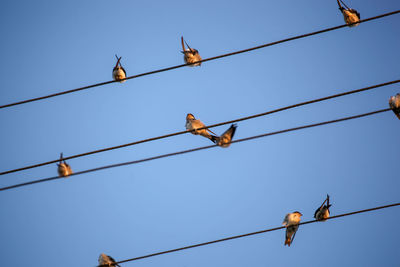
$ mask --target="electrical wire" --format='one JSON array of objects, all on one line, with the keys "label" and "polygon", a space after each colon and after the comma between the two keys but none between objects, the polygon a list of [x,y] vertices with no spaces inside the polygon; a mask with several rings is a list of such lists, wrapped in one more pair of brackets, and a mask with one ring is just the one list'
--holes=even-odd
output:
[{"label": "electrical wire", "polygon": [[[117,81],[114,80],[95,84],[74,89],[60,92],[40,97],[25,100],[3,105],[0,106],[0,109],[23,104],[62,95],[96,87],[101,86],[120,81],[133,79],[141,77],[158,73],[172,70],[199,63],[201,63],[218,59],[251,51],[271,46],[290,41],[307,37],[331,31],[346,27],[352,24],[345,24],[333,27],[305,34],[292,37],[269,43],[246,49],[224,54],[209,58],[203,59],[203,60],[187,64],[183,64],[174,66],[152,71],[139,74],[127,77],[125,79]],[[400,9],[392,12],[387,13],[361,20],[356,23],[361,23],[378,19],[400,13]]]},{"label": "electrical wire", "polygon": [[[343,118],[328,121],[306,125],[287,129],[271,132],[263,134],[240,139],[235,140],[230,143],[237,143],[279,134],[310,128],[345,121],[365,117],[384,112],[390,111],[392,109],[388,108],[375,111]],[[211,145],[185,150],[151,157],[138,160],[115,164],[99,167],[78,172],[72,173],[69,177],[102,170],[112,168],[136,164],[149,161],[188,153],[208,149],[218,147],[218,145]],[[38,183],[47,182],[53,180],[61,179],[65,179],[65,177],[56,176],[54,177],[46,178],[27,182],[13,185],[1,188],[0,187],[0,191],[3,191],[15,188],[29,185]]]},{"label": "electrical wire", "polygon": [[[265,112],[232,120],[219,123],[203,127],[197,130],[206,129],[224,125],[242,121],[252,119],[259,117],[264,116],[283,111],[306,105],[323,101],[339,97],[374,89],[381,87],[390,85],[395,84],[400,82],[400,80],[396,80],[387,82],[370,86],[333,95],[316,99],[295,104]],[[139,144],[157,140],[179,135],[189,133],[188,131],[182,131],[155,137],[146,139],[129,143],[106,148],[100,149],[63,158],[67,160],[94,154],[122,148]],[[59,159],[54,160],[32,165],[6,171],[0,172],[0,175],[3,175],[43,166],[59,162]]]},{"label": "electrical wire", "polygon": [[[175,252],[207,245],[223,242],[244,237],[256,235],[269,232],[280,230],[285,228],[285,226],[277,227],[259,231],[240,235],[233,236],[212,241],[197,244],[169,250],[155,253],[129,259],[116,262],[111,265],[124,263],[152,257],[156,256]],[[400,205],[400,203],[396,203],[372,208],[342,214],[329,217],[327,220],[330,220],[352,215],[369,212],[382,209],[398,206]],[[310,223],[320,222],[316,220],[312,220],[310,221],[300,222],[299,225],[312,224]]]}]

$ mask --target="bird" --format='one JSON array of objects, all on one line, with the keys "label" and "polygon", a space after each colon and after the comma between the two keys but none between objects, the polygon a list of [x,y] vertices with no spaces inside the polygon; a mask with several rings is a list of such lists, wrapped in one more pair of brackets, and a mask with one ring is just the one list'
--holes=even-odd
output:
[{"label": "bird", "polygon": [[216,144],[221,147],[226,148],[230,146],[232,140],[236,130],[237,126],[236,124],[232,124],[220,137],[217,137]]},{"label": "bird", "polygon": [[197,130],[197,129],[205,127],[205,125],[199,120],[195,118],[193,114],[189,113],[188,113],[186,117],[186,122],[185,126],[188,131],[192,131],[190,132],[195,135],[200,135],[209,139],[214,143],[216,143],[218,139],[218,137],[215,133],[210,130],[206,128],[205,129]]},{"label": "bird", "polygon": [[116,264],[116,262],[112,257],[107,255],[103,253],[101,253],[98,259],[99,267],[119,266],[120,267],[120,265]]},{"label": "bird", "polygon": [[[360,13],[359,13],[354,9],[349,8],[342,0],[337,0],[338,6],[339,4],[339,9],[342,13],[344,18],[345,23],[350,27],[354,27],[359,25],[360,17]],[[346,8],[343,8],[341,4],[342,3]]]},{"label": "bird", "polygon": [[[316,209],[315,213],[314,214],[314,218],[319,221],[326,221],[328,217],[329,219],[330,213],[329,208],[332,206],[329,201],[329,195],[327,195],[327,197],[320,207]],[[327,203],[326,204],[326,205],[323,204]]]},{"label": "bird", "polygon": [[[201,62],[195,63],[195,64],[191,64],[195,62],[203,60],[199,54],[198,50],[195,49],[190,47],[184,40],[183,35],[181,38],[182,47],[183,51],[180,52],[184,54],[184,60],[186,64],[190,64],[189,67],[190,66],[192,67],[197,66],[201,66]],[[185,43],[188,48],[186,50],[185,46]]]},{"label": "bird", "polygon": [[63,153],[61,153],[59,163],[57,163],[58,169],[58,173],[60,177],[66,177],[71,175],[72,174],[73,174],[71,167],[67,164],[65,160],[63,160]]},{"label": "bird", "polygon": [[302,214],[300,212],[296,211],[295,212],[287,214],[284,219],[283,223],[282,223],[286,228],[285,241],[284,245],[288,245],[290,248],[290,246],[294,239],[296,233],[298,229]]},{"label": "bird", "polygon": [[394,96],[390,97],[389,101],[389,105],[392,110],[399,119],[400,119],[400,93]]},{"label": "bird", "polygon": [[117,58],[119,57],[116,54],[117,62],[114,68],[113,69],[112,75],[114,80],[119,82],[122,83],[126,80],[124,80],[126,77],[126,72],[124,68],[122,66],[120,62],[120,61],[122,57]]}]

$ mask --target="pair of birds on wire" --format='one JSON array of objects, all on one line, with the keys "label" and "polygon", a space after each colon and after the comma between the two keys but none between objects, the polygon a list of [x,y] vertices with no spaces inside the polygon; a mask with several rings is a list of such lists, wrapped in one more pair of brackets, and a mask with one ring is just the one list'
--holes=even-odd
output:
[{"label": "pair of birds on wire", "polygon": [[[201,62],[198,62],[202,60],[202,59],[197,49],[192,48],[188,45],[186,41],[185,42],[182,35],[181,39],[182,47],[183,50],[181,52],[184,56],[184,60],[186,64],[190,64],[188,66],[194,67],[195,66],[201,66]],[[120,81],[118,82],[123,83],[125,81],[126,77],[126,72],[124,68],[122,67],[121,62],[121,58],[123,57],[118,57],[116,54],[117,62],[112,72],[112,76],[115,81]],[[187,49],[185,46],[186,43]]]},{"label": "pair of birds on wire", "polygon": [[231,142],[236,131],[237,126],[236,124],[232,124],[221,136],[219,136],[207,128],[206,129],[204,123],[199,120],[195,118],[193,114],[189,113],[186,117],[186,129],[195,135],[200,135],[208,139],[209,139],[214,143],[221,147],[226,148],[230,146]]},{"label": "pair of birds on wire", "polygon": [[[298,211],[296,211],[286,215],[282,224],[282,225],[286,227],[285,240],[285,241],[284,245],[288,245],[290,247],[294,239],[296,233],[298,229],[302,214]],[[330,217],[330,213],[329,209],[332,205],[330,203],[329,199],[329,195],[327,195],[327,197],[320,207],[317,208],[314,214],[314,218],[318,221],[325,221]]]}]

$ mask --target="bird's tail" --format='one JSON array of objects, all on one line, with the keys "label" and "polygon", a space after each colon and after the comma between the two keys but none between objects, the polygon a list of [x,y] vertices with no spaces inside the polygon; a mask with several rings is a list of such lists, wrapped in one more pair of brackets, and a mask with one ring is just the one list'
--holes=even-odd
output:
[{"label": "bird's tail", "polygon": [[398,118],[400,121],[400,113],[396,113],[395,111],[395,114]]},{"label": "bird's tail", "polygon": [[214,135],[210,135],[210,138],[209,138],[213,143],[217,144],[219,141],[220,137]]},{"label": "bird's tail", "polygon": [[119,67],[117,66],[120,65],[120,61],[122,57],[117,57],[119,56],[115,55],[117,59],[117,64],[116,62],[115,68]]},{"label": "bird's tail", "polygon": [[344,9],[341,4],[339,0],[337,0],[338,6],[339,6],[339,10],[343,11],[342,10]]},{"label": "bird's tail", "polygon": [[182,52],[185,52],[187,50],[185,48],[183,36],[181,36]]},{"label": "bird's tail", "polygon": [[287,239],[286,237],[285,244],[283,245],[288,245],[290,248],[291,243],[291,239],[289,236]]}]

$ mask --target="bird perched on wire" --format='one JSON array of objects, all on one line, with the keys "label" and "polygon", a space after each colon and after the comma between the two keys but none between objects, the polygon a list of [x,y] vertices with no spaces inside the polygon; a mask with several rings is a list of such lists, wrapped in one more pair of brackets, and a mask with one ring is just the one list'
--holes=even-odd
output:
[{"label": "bird perched on wire", "polygon": [[57,163],[58,169],[58,173],[60,177],[66,177],[72,174],[73,173],[71,167],[67,164],[65,160],[63,160],[63,153],[60,154],[60,159],[58,165]]},{"label": "bird perched on wire", "polygon": [[392,110],[399,119],[400,119],[400,93],[396,95],[391,97],[389,100],[389,105]]},{"label": "bird perched on wire", "polygon": [[296,233],[298,229],[302,214],[300,212],[296,211],[295,212],[287,214],[284,219],[283,223],[282,223],[286,228],[285,241],[284,245],[288,245],[290,248],[290,246],[294,239]]},{"label": "bird perched on wire", "polygon": [[[360,18],[360,14],[354,9],[349,8],[342,0],[337,0],[338,6],[339,4],[339,9],[342,13],[344,18],[345,23],[348,24],[349,27],[354,27],[359,25]],[[345,9],[343,6],[342,8],[341,2],[345,7]]]},{"label": "bird perched on wire", "polygon": [[116,264],[116,262],[112,257],[107,255],[103,253],[101,253],[98,259],[98,263],[99,263],[98,267],[105,267],[118,266],[120,267],[120,265]]},{"label": "bird perched on wire", "polygon": [[[320,207],[316,209],[315,213],[314,214],[314,218],[319,221],[326,221],[328,217],[329,219],[330,213],[329,208],[332,206],[329,201],[329,195],[327,195],[327,197]],[[325,204],[326,202],[326,206]]]},{"label": "bird perched on wire", "polygon": [[[191,48],[184,40],[183,35],[181,38],[182,47],[183,51],[180,52],[184,54],[184,60],[186,64],[190,64],[191,67],[196,66],[201,66],[201,62],[195,63],[196,64],[191,64],[192,63],[199,61],[203,60],[202,59],[199,54],[198,50]],[[187,49],[185,47],[185,43],[186,43]]]},{"label": "bird perched on wire", "polygon": [[200,135],[209,139],[213,142],[216,143],[218,139],[218,137],[215,133],[210,130],[206,128],[205,129],[197,130],[197,129],[205,127],[205,125],[199,120],[195,118],[193,114],[189,113],[186,117],[186,122],[185,126],[188,131],[192,131],[190,132],[195,135]]},{"label": "bird perched on wire", "polygon": [[232,140],[236,130],[237,126],[236,124],[232,124],[220,137],[217,137],[216,144],[224,148],[226,148],[230,146]]},{"label": "bird perched on wire", "polygon": [[114,68],[113,69],[112,75],[114,80],[119,82],[122,83],[126,80],[124,80],[126,77],[126,72],[124,68],[122,66],[120,62],[122,57],[117,58],[119,57],[116,54],[117,62]]}]

